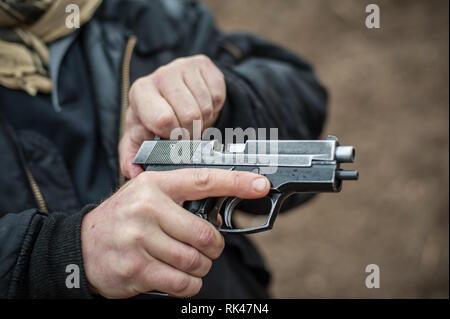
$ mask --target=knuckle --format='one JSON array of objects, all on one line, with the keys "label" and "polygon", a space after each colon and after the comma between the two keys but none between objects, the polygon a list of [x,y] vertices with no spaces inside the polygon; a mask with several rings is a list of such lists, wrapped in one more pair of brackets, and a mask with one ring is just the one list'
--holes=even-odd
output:
[{"label": "knuckle", "polygon": [[174,72],[182,72],[187,67],[189,63],[189,59],[185,57],[180,57],[173,60],[168,64],[162,67],[161,68],[162,73],[165,74],[171,73]]},{"label": "knuckle", "polygon": [[240,189],[241,182],[239,174],[233,174],[231,178],[231,182],[230,184],[232,192],[237,193]]},{"label": "knuckle", "polygon": [[159,196],[158,187],[160,183],[161,179],[161,175],[159,172],[147,171],[143,171],[132,180],[138,188],[138,190],[135,194],[137,200],[139,200],[139,204],[144,205],[152,201],[148,201],[155,196]]},{"label": "knuckle", "polygon": [[145,236],[140,232],[135,232],[131,238],[130,238],[132,243],[137,246],[141,246],[144,242],[145,240]]},{"label": "knuckle", "polygon": [[165,65],[161,66],[154,71],[151,75],[150,77],[155,87],[160,89],[165,85],[172,68],[173,63],[172,63]]},{"label": "knuckle", "polygon": [[202,109],[202,110],[204,118],[207,119],[211,118],[214,114],[214,109],[212,105],[210,104],[206,106]]},{"label": "knuckle", "polygon": [[148,179],[148,173],[152,173],[151,172],[145,171],[143,172],[134,178],[133,182],[135,183],[142,184],[146,183]]},{"label": "knuckle", "polygon": [[126,247],[135,247],[141,244],[144,240],[144,236],[142,232],[137,229],[133,227],[127,227],[123,232],[122,238],[124,239],[124,244],[125,242]]},{"label": "knuckle", "polygon": [[136,183],[143,184],[147,184],[151,181],[155,179],[156,175],[154,172],[150,171],[144,171],[136,177],[135,178]]},{"label": "knuckle", "polygon": [[197,121],[202,119],[202,116],[200,112],[198,111],[190,111],[186,113],[182,120],[183,124],[188,126],[193,124],[194,121]]},{"label": "knuckle", "polygon": [[187,58],[185,57],[179,57],[175,59],[168,65],[177,65],[184,64],[187,60]]},{"label": "knuckle", "polygon": [[166,112],[168,113],[162,113],[157,116],[155,120],[155,124],[156,128],[160,130],[164,130],[174,126],[175,122],[175,117],[173,114]]},{"label": "knuckle", "polygon": [[216,246],[216,236],[215,231],[211,225],[201,222],[203,223],[199,223],[199,225],[196,237],[196,246],[200,248],[204,248],[214,246]]},{"label": "knuckle", "polygon": [[194,184],[197,189],[201,190],[205,190],[209,188],[211,184],[213,179],[213,175],[210,169],[202,168],[197,170],[196,171],[194,177]]},{"label": "knuckle", "polygon": [[127,262],[121,267],[120,267],[118,271],[119,275],[122,279],[129,280],[135,277],[142,271],[143,267],[142,263],[136,260],[137,259],[131,259],[133,260]]},{"label": "knuckle", "polygon": [[201,261],[201,257],[200,253],[196,250],[194,249],[190,249],[186,256],[185,260],[184,268],[185,271],[190,272],[196,269],[200,266]]},{"label": "knuckle", "polygon": [[211,92],[213,103],[216,107],[222,106],[225,100],[225,91],[221,89],[216,89]]},{"label": "knuckle", "polygon": [[211,59],[207,56],[203,54],[199,54],[192,57],[194,58],[199,62],[203,64],[207,64],[212,63]]},{"label": "knuckle", "polygon": [[181,249],[173,249],[170,254],[171,254],[171,258],[173,265],[177,268],[182,268],[181,266],[183,263],[185,259],[184,254]]},{"label": "knuckle", "polygon": [[194,270],[198,268],[200,264],[200,260],[201,256],[199,252],[197,250],[193,249],[188,249],[180,250],[182,249],[177,249],[172,252],[172,258],[174,263],[178,269],[189,272]]},{"label": "knuckle", "polygon": [[156,87],[159,87],[161,84],[163,77],[164,79],[163,73],[164,75],[165,71],[163,67],[159,67],[151,76],[151,79],[153,83]]},{"label": "knuckle", "polygon": [[217,259],[222,253],[225,247],[225,241],[223,237],[224,236],[219,236],[219,239],[215,238],[214,243],[209,246],[210,247],[211,247],[209,255],[212,260]]},{"label": "knuckle", "polygon": [[129,92],[129,96],[130,104],[131,106],[135,105],[137,92],[141,91],[143,89],[145,78],[141,77],[134,81],[130,88]]},{"label": "knuckle", "polygon": [[208,258],[206,258],[206,267],[204,267],[203,273],[200,274],[200,277],[202,277],[206,276],[209,272],[212,266],[212,260]]},{"label": "knuckle", "polygon": [[135,90],[140,88],[144,85],[145,77],[141,77],[137,79],[132,83],[130,90],[130,92],[134,92]]},{"label": "knuckle", "polygon": [[202,281],[200,278],[196,278],[193,283],[191,283],[190,291],[186,292],[186,297],[191,297],[199,293],[202,286]]},{"label": "knuckle", "polygon": [[182,295],[188,289],[190,285],[190,279],[188,275],[184,274],[181,275],[174,278],[173,277],[172,285],[172,289],[171,289],[174,293],[178,295]]},{"label": "knuckle", "polygon": [[214,258],[218,258],[222,253],[225,247],[225,241],[222,235],[220,238],[220,241],[217,249],[216,254],[214,257]]}]

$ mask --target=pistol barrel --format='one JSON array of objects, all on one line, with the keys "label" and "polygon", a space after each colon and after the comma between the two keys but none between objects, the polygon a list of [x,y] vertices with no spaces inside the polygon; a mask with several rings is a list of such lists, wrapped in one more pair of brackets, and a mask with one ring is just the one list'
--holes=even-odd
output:
[{"label": "pistol barrel", "polygon": [[355,159],[355,150],[353,146],[337,146],[335,152],[335,160],[341,163],[353,163]]}]

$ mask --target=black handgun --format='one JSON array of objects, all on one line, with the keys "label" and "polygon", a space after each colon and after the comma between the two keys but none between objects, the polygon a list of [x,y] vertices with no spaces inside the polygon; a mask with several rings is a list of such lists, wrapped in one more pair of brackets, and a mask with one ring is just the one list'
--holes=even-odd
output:
[{"label": "black handgun", "polygon": [[[330,136],[325,140],[248,140],[244,143],[222,145],[218,141],[188,140],[158,140],[144,141],[132,163],[142,165],[146,171],[165,171],[186,168],[214,168],[239,171],[247,171],[256,173],[266,176],[272,185],[268,197],[271,206],[267,213],[267,221],[260,226],[245,228],[234,228],[232,221],[233,212],[242,199],[234,197],[217,197],[185,202],[183,207],[202,218],[206,219],[217,227],[221,233],[255,233],[271,229],[283,203],[291,194],[300,193],[340,192],[343,180],[358,180],[358,174],[357,170],[344,170],[340,168],[340,163],[353,163],[355,159],[355,150],[353,146],[340,146],[337,137]],[[223,227],[218,226],[217,218],[218,214],[222,215],[224,223]]]}]

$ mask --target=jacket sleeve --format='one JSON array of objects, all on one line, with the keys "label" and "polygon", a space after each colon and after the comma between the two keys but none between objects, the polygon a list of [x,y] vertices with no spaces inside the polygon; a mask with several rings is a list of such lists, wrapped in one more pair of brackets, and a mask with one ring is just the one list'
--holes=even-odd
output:
[{"label": "jacket sleeve", "polygon": [[[84,215],[92,207],[86,207],[78,213],[69,215],[61,213],[44,214],[35,209],[27,210],[19,213],[7,214],[0,218],[0,240],[2,244],[0,248],[0,298],[92,298],[84,272],[81,250],[81,222]],[[65,284],[69,275],[77,275],[75,271],[66,266],[75,265],[79,270],[79,287],[70,288]],[[69,282],[75,284],[77,280],[69,276]]]},{"label": "jacket sleeve", "polygon": [[[83,216],[94,207],[87,206],[77,213],[71,214],[53,212],[48,215],[36,209],[21,210],[26,207],[35,207],[35,199],[32,194],[19,159],[23,157],[22,148],[13,129],[7,122],[0,111],[0,148],[5,153],[0,156],[0,188],[2,201],[0,211],[0,298],[67,298],[71,297],[86,298],[91,296],[88,287],[84,272],[81,249],[81,224]],[[66,278],[71,273],[66,273],[66,266],[73,264],[79,267],[80,287],[68,289],[66,285]]]}]

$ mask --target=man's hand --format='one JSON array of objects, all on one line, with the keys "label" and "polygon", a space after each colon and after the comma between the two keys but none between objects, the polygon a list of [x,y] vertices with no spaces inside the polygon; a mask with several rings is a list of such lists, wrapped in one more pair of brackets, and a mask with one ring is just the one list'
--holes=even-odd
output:
[{"label": "man's hand", "polygon": [[187,200],[196,200],[209,197],[228,196],[236,196],[242,198],[261,198],[269,192],[270,184],[266,178],[252,173],[206,169],[186,169],[164,172],[144,172],[126,184],[116,193],[84,217],[81,230],[82,252],[86,276],[91,287],[101,295],[111,298],[124,298],[155,290],[181,297],[189,297],[198,293],[202,285],[201,278],[207,274],[212,264],[212,260],[219,257],[224,247],[224,240],[221,234],[208,222],[182,208],[182,203]]},{"label": "man's hand", "polygon": [[119,146],[121,173],[130,179],[142,172],[142,168],[131,163],[133,159],[143,141],[153,139],[156,134],[164,138],[169,138],[172,130],[176,128],[184,128],[188,130],[192,138],[193,121],[197,120],[201,121],[202,131],[214,123],[223,105],[226,95],[226,88],[223,74],[207,56],[201,55],[177,59],[170,63],[159,68],[150,75],[140,78],[133,83],[129,93],[130,107],[127,112],[125,131]]}]

